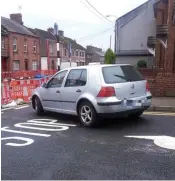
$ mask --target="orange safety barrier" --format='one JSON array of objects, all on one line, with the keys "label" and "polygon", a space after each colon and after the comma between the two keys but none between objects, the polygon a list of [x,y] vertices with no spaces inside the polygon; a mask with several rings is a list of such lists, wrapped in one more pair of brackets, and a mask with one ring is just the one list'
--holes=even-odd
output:
[{"label": "orange safety barrier", "polygon": [[47,81],[51,77],[47,77],[39,79],[21,80],[13,80],[9,82],[8,81],[4,81],[1,85],[1,104],[6,104],[13,100],[19,99],[20,98],[24,100],[24,102],[29,102],[30,100],[31,95],[34,89],[42,84]]},{"label": "orange safety barrier", "polygon": [[32,70],[30,71],[24,71],[8,72],[3,72],[1,73],[1,77],[2,79],[9,78],[9,79],[12,78],[17,79],[23,77],[27,77],[34,78],[35,76],[35,75],[39,74],[49,76],[54,74],[58,71],[56,70]]},{"label": "orange safety barrier", "polygon": [[5,82],[1,83],[1,104],[6,104],[12,100],[11,97],[11,90],[9,84],[9,82],[7,81],[3,81]]}]

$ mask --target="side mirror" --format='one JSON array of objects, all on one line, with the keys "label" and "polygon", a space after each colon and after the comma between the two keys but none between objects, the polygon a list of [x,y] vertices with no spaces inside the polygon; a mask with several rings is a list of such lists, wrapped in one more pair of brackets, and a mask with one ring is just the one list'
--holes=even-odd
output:
[{"label": "side mirror", "polygon": [[43,82],[42,87],[47,88],[47,83],[44,83]]}]

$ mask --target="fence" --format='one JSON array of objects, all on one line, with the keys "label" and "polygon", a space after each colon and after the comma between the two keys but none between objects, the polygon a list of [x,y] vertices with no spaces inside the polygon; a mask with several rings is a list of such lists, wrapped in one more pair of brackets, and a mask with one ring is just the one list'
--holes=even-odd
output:
[{"label": "fence", "polygon": [[19,99],[19,98],[23,99],[24,102],[29,102],[32,92],[35,88],[39,86],[43,83],[47,81],[50,77],[51,76],[48,76],[40,79],[36,79],[20,80],[14,80],[10,81],[6,80],[1,83],[1,105],[6,104],[12,101],[13,100]]},{"label": "fence", "polygon": [[33,70],[29,71],[24,71],[8,72],[2,72],[1,75],[2,80],[5,79],[13,79],[11,78],[15,79],[18,79],[22,77],[28,77],[33,78],[38,74],[45,75],[47,76],[55,74],[57,71],[58,70]]}]

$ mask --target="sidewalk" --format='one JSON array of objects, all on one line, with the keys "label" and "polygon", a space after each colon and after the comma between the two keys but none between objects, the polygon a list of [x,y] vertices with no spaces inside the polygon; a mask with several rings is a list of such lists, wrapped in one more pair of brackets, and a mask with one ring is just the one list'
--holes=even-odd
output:
[{"label": "sidewalk", "polygon": [[149,109],[149,111],[164,111],[171,112],[175,112],[175,97],[153,97],[152,101],[152,105]]}]

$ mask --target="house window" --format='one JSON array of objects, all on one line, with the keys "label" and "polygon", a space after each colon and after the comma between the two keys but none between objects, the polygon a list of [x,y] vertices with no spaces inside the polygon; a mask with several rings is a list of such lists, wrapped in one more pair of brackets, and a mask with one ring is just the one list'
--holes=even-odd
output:
[{"label": "house window", "polygon": [[76,56],[78,57],[78,49],[76,52]]},{"label": "house window", "polygon": [[33,44],[33,53],[36,53],[36,41],[34,41]]},{"label": "house window", "polygon": [[84,57],[84,52],[82,52],[82,57]]},{"label": "house window", "polygon": [[38,64],[37,60],[33,60],[32,63],[32,70],[37,70],[38,66]]},{"label": "house window", "polygon": [[1,42],[1,46],[3,50],[5,47],[4,37],[2,37]]},{"label": "house window", "polygon": [[49,47],[51,55],[53,52],[53,43],[50,43]]},{"label": "house window", "polygon": [[25,38],[24,43],[24,52],[27,52],[27,40]]},{"label": "house window", "polygon": [[17,38],[13,38],[13,51],[16,52],[17,50]]},{"label": "house window", "polygon": [[18,60],[14,60],[13,63],[13,70],[16,71],[20,70],[20,61]]},{"label": "house window", "polygon": [[65,48],[64,51],[64,56],[68,55],[66,54],[67,52]]}]

